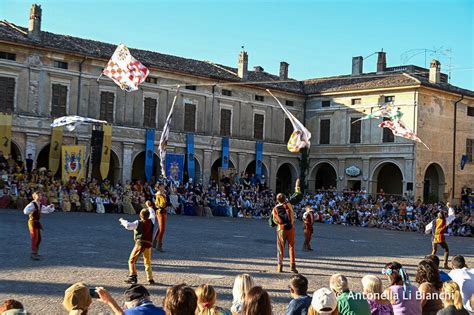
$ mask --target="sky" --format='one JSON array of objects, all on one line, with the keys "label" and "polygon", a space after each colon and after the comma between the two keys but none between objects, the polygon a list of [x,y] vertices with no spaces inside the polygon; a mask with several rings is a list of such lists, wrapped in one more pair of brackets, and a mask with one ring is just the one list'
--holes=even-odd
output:
[{"label": "sky", "polygon": [[[35,0],[43,7],[42,30],[117,44],[123,42],[129,47],[149,50],[199,60],[207,60],[236,68],[238,55],[243,45],[249,56],[249,68],[260,66],[270,73],[278,74],[280,61],[289,62],[289,76],[299,80],[338,75],[350,74],[353,56],[368,56],[382,49],[387,53],[387,66],[397,66],[403,64],[413,64],[424,67],[434,58],[440,59],[442,72],[448,73],[451,68],[451,84],[474,91],[474,1],[468,0],[397,0],[344,0],[310,1],[244,0],[196,1],[127,0]],[[30,7],[34,0],[0,0],[0,20],[5,20],[27,27]],[[376,54],[364,60],[364,72],[374,71],[376,67]]]}]

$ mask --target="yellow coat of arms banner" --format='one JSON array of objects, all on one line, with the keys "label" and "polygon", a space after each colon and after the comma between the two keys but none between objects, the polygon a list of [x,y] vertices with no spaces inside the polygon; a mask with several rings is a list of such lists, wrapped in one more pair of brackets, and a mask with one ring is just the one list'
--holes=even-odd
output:
[{"label": "yellow coat of arms banner", "polygon": [[84,159],[85,155],[85,146],[62,146],[62,181],[64,182],[68,181],[71,177],[75,177],[78,180],[84,179],[85,169]]},{"label": "yellow coat of arms banner", "polygon": [[56,174],[59,169],[59,168],[61,161],[61,148],[63,140],[63,126],[59,127],[52,128],[52,132],[50,148],[49,155],[49,167],[48,167],[52,172],[52,174]]},{"label": "yellow coat of arms banner", "polygon": [[0,113],[0,151],[2,151],[4,155],[5,156],[6,156],[11,153],[11,146],[12,130],[11,132],[12,124],[12,114]]},{"label": "yellow coat of arms banner", "polygon": [[109,173],[111,148],[112,140],[112,125],[108,124],[104,124],[103,127],[103,141],[102,145],[100,169],[101,176],[103,180],[107,177],[108,173]]}]

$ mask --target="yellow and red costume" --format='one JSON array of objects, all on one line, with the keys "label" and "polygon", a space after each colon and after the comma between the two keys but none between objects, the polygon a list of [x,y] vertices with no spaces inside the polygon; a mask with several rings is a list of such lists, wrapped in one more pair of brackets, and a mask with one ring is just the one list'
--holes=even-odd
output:
[{"label": "yellow and red costume", "polygon": [[40,220],[41,213],[46,213],[44,214],[50,213],[54,211],[54,206],[43,206],[40,202],[32,201],[24,209],[24,214],[29,215],[28,226],[29,232],[31,240],[32,259],[37,259],[39,258],[38,254],[39,246],[41,242],[41,234],[42,226]]},{"label": "yellow and red costume", "polygon": [[313,226],[315,219],[313,210],[312,210],[305,212],[303,215],[303,223],[304,241],[303,250],[312,250],[310,243],[312,237],[313,231]]},{"label": "yellow and red costume", "polygon": [[156,234],[156,238],[154,243],[157,243],[157,247],[159,251],[162,251],[163,239],[165,231],[166,226],[167,210],[166,211],[167,204],[166,195],[160,192],[158,192],[155,196],[155,207],[157,208],[156,213],[157,211],[158,231]]},{"label": "yellow and red costume", "polygon": [[433,221],[432,234],[432,255],[436,255],[438,244],[444,249],[444,262],[445,269],[448,265],[449,249],[445,238],[445,234],[447,229],[446,219],[442,216],[438,216],[438,218]]}]

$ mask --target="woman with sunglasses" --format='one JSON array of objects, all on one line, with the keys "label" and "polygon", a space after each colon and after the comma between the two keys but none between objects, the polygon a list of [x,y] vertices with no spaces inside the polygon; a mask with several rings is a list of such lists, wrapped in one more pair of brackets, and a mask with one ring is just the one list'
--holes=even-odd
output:
[{"label": "woman with sunglasses", "polygon": [[417,298],[418,294],[418,288],[411,284],[408,276],[405,270],[399,262],[389,262],[382,271],[382,274],[386,276],[390,284],[390,287],[386,289],[384,293],[388,298],[392,304],[394,315],[422,315],[422,307],[420,302]]}]

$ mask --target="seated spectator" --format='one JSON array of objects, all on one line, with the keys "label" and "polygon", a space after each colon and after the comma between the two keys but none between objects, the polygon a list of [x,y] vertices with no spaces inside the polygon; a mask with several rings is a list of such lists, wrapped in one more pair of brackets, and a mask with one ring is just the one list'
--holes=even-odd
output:
[{"label": "seated spectator", "polygon": [[311,303],[310,307],[308,309],[308,315],[338,315],[337,302],[336,295],[330,289],[326,288],[322,288],[314,292]]},{"label": "seated spectator", "polygon": [[470,315],[465,309],[462,302],[462,298],[461,293],[459,287],[456,282],[452,281],[448,281],[443,283],[443,294],[441,295],[443,302],[444,308],[437,313],[437,315]]},{"label": "seated spectator", "polygon": [[298,274],[291,277],[289,286],[290,292],[292,299],[287,306],[285,315],[306,315],[309,307],[311,303],[311,297],[307,296],[308,282],[307,278],[300,274]]},{"label": "seated spectator", "polygon": [[429,255],[425,256],[425,259],[430,260],[433,262],[438,269],[439,271],[440,280],[443,282],[450,281],[451,279],[447,273],[442,270],[439,269],[439,267],[440,261],[438,256],[434,255]]},{"label": "seated spectator", "polygon": [[418,295],[418,288],[415,286],[410,284],[408,275],[400,263],[396,262],[387,263],[382,271],[382,274],[386,276],[391,286],[384,291],[385,295],[390,301],[393,307],[394,315],[417,314],[422,314],[422,309],[420,301],[416,298]]},{"label": "seated spectator", "polygon": [[443,308],[443,305],[440,296],[440,291],[442,287],[442,283],[439,276],[439,271],[435,265],[431,260],[422,260],[418,265],[417,269],[416,278],[416,282],[420,284],[419,289],[421,296],[422,313],[428,315],[434,315]]},{"label": "seated spectator", "polygon": [[197,304],[196,315],[231,315],[230,311],[224,309],[216,306],[217,296],[216,292],[212,286],[204,284],[198,287],[195,291],[197,298]]},{"label": "seated spectator", "polygon": [[362,278],[363,292],[366,297],[370,307],[371,315],[389,315],[393,314],[393,309],[390,301],[383,296],[382,282],[378,277],[371,275],[367,275]]},{"label": "seated spectator", "polygon": [[115,315],[165,315],[164,310],[160,307],[155,306],[150,299],[150,295],[147,289],[143,286],[138,284],[134,284],[129,287],[124,293],[125,304],[124,305],[126,309],[123,311],[118,304],[112,297],[107,290],[102,287],[97,287],[96,290],[100,298],[100,301],[106,304],[111,308]]},{"label": "seated spectator", "polygon": [[242,314],[242,310],[245,297],[249,290],[254,286],[254,282],[252,277],[248,274],[241,274],[236,276],[234,283],[232,292],[233,296],[233,300],[232,304],[231,311],[233,315],[238,315]]},{"label": "seated spectator", "polygon": [[471,313],[474,312],[474,306],[472,303],[474,292],[474,272],[473,268],[469,269],[465,262],[464,256],[454,256],[451,262],[452,264],[452,270],[449,274],[452,280],[456,282],[459,286],[463,302],[464,308]]},{"label": "seated spectator", "polygon": [[197,305],[197,297],[194,290],[184,284],[180,284],[167,289],[165,297],[163,301],[163,306],[167,315],[194,315],[196,311]]},{"label": "seated spectator", "polygon": [[371,314],[368,302],[361,294],[350,291],[348,281],[346,277],[341,274],[333,274],[330,279],[330,286],[331,290],[336,294],[337,300],[338,311],[340,315],[350,315],[354,314],[361,315],[369,315]]},{"label": "seated spectator", "polygon": [[29,313],[25,311],[23,306],[22,303],[13,299],[9,299],[0,305],[0,314],[5,315],[18,315],[29,314]]},{"label": "seated spectator", "polygon": [[64,296],[63,303],[64,308],[65,308],[69,315],[85,315],[88,313],[88,309],[91,303],[92,303],[92,299],[90,294],[89,289],[84,283],[76,283],[66,289]]},{"label": "seated spectator", "polygon": [[271,300],[267,292],[260,286],[256,286],[249,290],[245,298],[243,306],[242,315],[272,315]]}]

